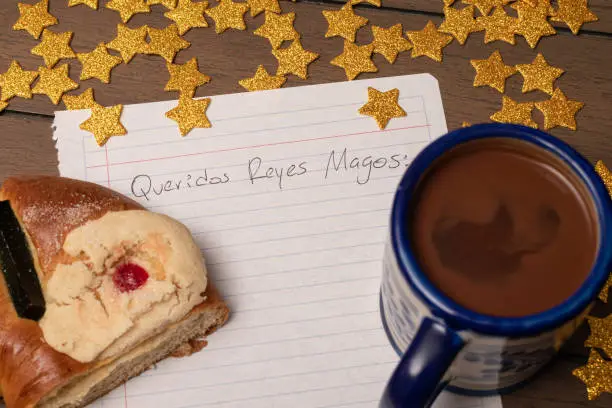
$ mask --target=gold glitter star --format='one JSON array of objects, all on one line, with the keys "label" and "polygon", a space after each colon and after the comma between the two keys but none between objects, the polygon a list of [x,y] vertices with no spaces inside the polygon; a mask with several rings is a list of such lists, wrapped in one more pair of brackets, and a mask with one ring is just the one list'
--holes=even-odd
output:
[{"label": "gold glitter star", "polygon": [[325,35],[326,38],[337,36],[340,36],[354,43],[357,30],[361,27],[367,24],[368,20],[367,18],[360,16],[354,13],[351,3],[346,3],[339,11],[327,10],[321,11],[328,23],[328,29]]},{"label": "gold glitter star", "polygon": [[[351,5],[355,5],[359,4],[364,3],[364,2],[377,7],[381,7],[381,0],[351,0]],[[448,0],[444,0],[446,1]]]},{"label": "gold glitter star", "polygon": [[408,31],[406,34],[409,39],[413,44],[412,53],[412,57],[426,56],[438,62],[442,62],[442,49],[452,42],[453,37],[439,32],[434,23],[430,20],[422,30],[418,31]]},{"label": "gold glitter star", "polygon": [[87,90],[83,92],[79,95],[64,95],[62,100],[67,110],[72,110],[91,109],[95,106],[101,106],[94,100],[94,92],[92,88],[88,88]]},{"label": "gold glitter star", "polygon": [[523,94],[535,90],[540,90],[550,95],[553,94],[555,80],[561,76],[564,72],[564,70],[549,65],[542,54],[538,54],[531,64],[522,64],[516,65],[517,70],[520,72],[524,79],[522,90]]},{"label": "gold glitter star", "polygon": [[246,26],[244,20],[244,15],[249,8],[248,4],[242,3],[236,3],[231,0],[220,0],[218,5],[210,9],[206,10],[206,14],[215,21],[215,30],[217,34],[222,33],[229,28],[241,30],[245,30]]},{"label": "gold glitter star", "polygon": [[196,88],[209,82],[212,78],[200,72],[198,68],[198,63],[196,57],[194,57],[183,65],[167,63],[167,68],[170,75],[170,78],[165,87],[165,91],[178,91],[182,95],[192,97],[195,93]]},{"label": "gold glitter star", "polygon": [[98,106],[91,107],[91,115],[87,120],[80,124],[80,129],[87,131],[93,134],[96,141],[99,146],[105,145],[110,138],[114,136],[121,136],[127,134],[127,131],[120,121],[123,108],[123,105],[117,105],[109,107]]},{"label": "gold glitter star", "polygon": [[598,17],[588,8],[587,0],[558,0],[558,9],[551,19],[552,21],[559,22],[565,22],[572,32],[573,34],[577,34],[584,23],[598,21]]},{"label": "gold glitter star", "polygon": [[78,84],[68,77],[69,67],[66,63],[55,68],[39,67],[39,79],[32,90],[33,94],[42,94],[47,95],[53,104],[57,105],[65,92],[78,88]]},{"label": "gold glitter star", "polygon": [[190,46],[190,43],[185,40],[179,35],[177,26],[173,24],[163,29],[158,29],[147,27],[150,40],[146,52],[150,54],[158,55],[164,58],[167,62],[172,63],[177,52]]},{"label": "gold glitter star", "polygon": [[490,116],[490,119],[499,123],[508,123],[519,124],[537,129],[537,124],[532,119],[532,113],[534,106],[533,102],[518,103],[509,97],[504,95],[503,97],[501,110]]},{"label": "gold glitter star", "polygon": [[279,15],[271,12],[265,12],[265,22],[258,28],[254,32],[254,34],[268,39],[271,44],[273,49],[277,49],[285,40],[290,40],[299,39],[300,37],[299,33],[295,30],[293,24],[295,17],[295,13],[292,12]]},{"label": "gold glitter star", "polygon": [[473,66],[476,72],[475,78],[473,83],[474,87],[484,86],[488,86],[499,91],[502,94],[505,90],[505,85],[506,79],[516,73],[516,68],[505,64],[500,53],[497,49],[490,55],[488,59],[482,60],[470,60],[471,65]]},{"label": "gold glitter star", "polygon": [[474,18],[474,6],[469,6],[459,10],[449,7],[445,7],[444,10],[445,18],[438,29],[439,31],[453,35],[462,46],[465,42],[470,34],[474,32],[482,31],[483,27]]},{"label": "gold glitter star", "polygon": [[410,50],[412,48],[412,44],[407,39],[403,37],[403,29],[401,24],[396,24],[393,26],[385,29],[384,28],[372,25],[373,42],[374,46],[374,53],[378,53],[384,56],[388,62],[392,64],[395,62],[397,55],[401,52]]},{"label": "gold glitter star", "polygon": [[577,368],[571,373],[587,385],[587,394],[589,400],[593,400],[600,396],[603,392],[612,393],[612,361],[607,361],[595,350],[591,350],[591,351],[587,365]]},{"label": "gold glitter star", "polygon": [[515,45],[515,34],[517,30],[518,19],[508,16],[502,7],[497,7],[492,14],[478,17],[477,21],[484,29],[485,31],[484,44],[499,40]]},{"label": "gold glitter star", "polygon": [[600,300],[605,303],[609,302],[608,301],[608,294],[611,287],[612,289],[612,275],[610,275],[606,284],[599,295]]},{"label": "gold glitter star", "polygon": [[109,83],[112,69],[122,63],[122,58],[115,56],[109,54],[105,45],[101,43],[92,51],[88,53],[78,53],[77,56],[82,65],[82,69],[80,77],[81,80],[85,80],[93,78],[97,78],[104,83]]},{"label": "gold glitter star", "polygon": [[308,65],[318,58],[319,54],[310,51],[304,50],[299,40],[294,40],[288,48],[273,50],[272,53],[275,56],[279,63],[276,75],[294,74],[302,79],[307,79],[308,73]]},{"label": "gold glitter star", "polygon": [[385,129],[389,121],[393,118],[397,118],[407,116],[406,112],[402,109],[398,103],[399,93],[399,89],[394,89],[384,92],[379,91],[373,87],[368,87],[368,102],[359,109],[360,114],[373,117],[376,121],[380,129]]},{"label": "gold glitter star", "polygon": [[125,25],[120,23],[117,27],[117,37],[107,44],[107,48],[118,51],[121,55],[125,64],[129,63],[136,54],[147,52],[148,45],[146,39],[148,28],[147,26],[142,26],[135,29],[131,29]]},{"label": "gold glitter star", "polygon": [[514,0],[462,0],[462,3],[476,6],[479,10],[483,16],[488,15],[491,10],[495,7],[501,7],[509,3]]},{"label": "gold glitter star", "polygon": [[331,64],[340,67],[344,69],[348,80],[352,80],[357,77],[360,73],[369,72],[377,72],[378,70],[376,66],[370,58],[374,48],[374,44],[359,46],[349,41],[345,40],[343,53],[336,57],[331,62]]},{"label": "gold glitter star", "polygon": [[471,126],[471,123],[466,121],[463,121],[461,125],[462,128],[469,127]]},{"label": "gold glitter star", "polygon": [[98,0],[68,0],[68,6],[71,7],[82,4],[87,6],[95,10],[99,9],[98,8]]},{"label": "gold glitter star", "polygon": [[190,0],[179,0],[176,8],[166,12],[164,16],[174,21],[179,29],[179,34],[183,35],[192,28],[203,27],[208,27],[208,24],[204,17],[204,12],[208,5],[208,1],[197,2],[193,2]]},{"label": "gold glitter star", "polygon": [[0,74],[0,82],[1,94],[0,99],[5,102],[15,96],[27,99],[31,99],[32,97],[31,85],[38,75],[38,73],[34,71],[24,71],[17,61],[13,60],[8,69],[4,74]]},{"label": "gold glitter star", "polygon": [[239,84],[248,91],[254,91],[276,89],[281,87],[286,82],[286,78],[282,75],[274,75],[276,76],[269,75],[263,65],[259,65],[255,74],[253,77],[244,79],[239,81]]},{"label": "gold glitter star", "polygon": [[174,9],[176,6],[177,0],[146,0],[146,4],[150,6],[153,5],[157,5],[161,4],[162,5],[168,9]]},{"label": "gold glitter star", "polygon": [[590,335],[584,345],[590,348],[597,348],[603,350],[608,356],[612,356],[612,313],[605,318],[599,318],[591,316],[587,317],[590,329]]},{"label": "gold glitter star", "polygon": [[562,126],[574,130],[577,128],[576,123],[575,116],[580,109],[585,105],[581,102],[568,100],[562,91],[558,87],[553,93],[552,97],[548,101],[536,102],[535,106],[541,111],[544,116],[544,129],[547,130],[558,126]]},{"label": "gold glitter star", "polygon": [[73,34],[73,32],[55,33],[47,29],[45,29],[42,34],[41,42],[33,48],[32,47],[31,54],[43,57],[46,65],[50,68],[54,66],[60,59],[66,59],[73,58],[76,56],[70,45]]},{"label": "gold glitter star", "polygon": [[186,96],[181,96],[177,107],[167,112],[166,115],[169,119],[174,120],[178,124],[181,135],[186,136],[189,132],[195,128],[210,128],[211,124],[206,115],[206,111],[211,101],[210,98],[195,100]]},{"label": "gold glitter star", "polygon": [[280,4],[279,6],[278,0],[246,0],[250,8],[250,15],[253,17],[259,14],[264,11],[269,11],[275,13],[280,13],[281,11]]},{"label": "gold glitter star", "polygon": [[[545,7],[533,7],[525,3],[515,3],[511,6],[516,9],[518,13],[518,20],[516,29],[516,33],[524,37],[531,48],[535,48],[542,36],[548,36],[556,34],[556,31],[553,26],[548,23],[548,9]],[[544,0],[542,2],[538,4],[544,4]]]},{"label": "gold glitter star", "polygon": [[4,110],[9,104],[9,103],[4,101],[0,101],[0,112],[4,111]]},{"label": "gold glitter star", "polygon": [[14,30],[25,30],[38,40],[44,28],[57,24],[58,24],[58,20],[48,12],[48,0],[42,0],[34,5],[19,3],[17,5],[19,10],[20,16],[12,28]]},{"label": "gold glitter star", "polygon": [[144,0],[111,0],[106,4],[106,8],[116,11],[120,14],[121,19],[123,23],[127,23],[135,14],[142,13],[150,13],[150,6],[145,3]]},{"label": "gold glitter star", "polygon": [[[607,168],[603,162],[604,161],[598,161],[596,165],[595,169],[599,175],[602,179],[608,190],[612,198],[612,172]],[[611,277],[612,279],[612,274]]]}]

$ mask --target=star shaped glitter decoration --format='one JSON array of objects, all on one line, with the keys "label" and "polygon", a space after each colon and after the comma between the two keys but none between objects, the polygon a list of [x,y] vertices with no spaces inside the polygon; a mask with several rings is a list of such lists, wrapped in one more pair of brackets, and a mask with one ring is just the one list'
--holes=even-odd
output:
[{"label": "star shaped glitter decoration", "polygon": [[497,90],[501,93],[504,93],[506,80],[511,76],[517,72],[516,68],[505,64],[499,51],[497,50],[490,55],[488,59],[482,60],[469,60],[476,72],[475,78],[473,83],[474,87],[487,86]]},{"label": "star shaped glitter decoration", "polygon": [[142,13],[150,13],[150,6],[146,4],[144,0],[110,0],[105,7],[112,10],[117,11],[120,15],[121,19],[123,23],[127,23],[135,14]]},{"label": "star shaped glitter decoration", "polygon": [[73,36],[73,32],[56,33],[49,30],[45,29],[42,34],[41,42],[30,51],[34,55],[41,56],[44,60],[47,67],[52,68],[60,59],[66,59],[75,58],[76,56],[70,45]]},{"label": "star shaped glitter decoration", "polygon": [[250,8],[250,14],[252,17],[256,16],[262,12],[267,11],[275,13],[281,13],[281,9],[278,0],[246,0]]},{"label": "star shaped glitter decoration", "polygon": [[564,72],[564,70],[549,65],[542,54],[538,54],[531,64],[522,64],[516,65],[516,69],[520,72],[524,79],[522,90],[523,94],[535,90],[540,90],[552,96],[554,89],[554,83]]},{"label": "star shaped glitter decoration", "polygon": [[406,112],[402,109],[398,103],[399,93],[399,89],[394,89],[384,92],[379,91],[373,87],[368,87],[368,102],[359,109],[360,114],[373,117],[376,121],[380,129],[385,129],[389,121],[393,118],[397,118],[407,116]]},{"label": "star shaped glitter decoration", "polygon": [[168,63],[167,68],[170,75],[170,78],[165,87],[165,91],[178,91],[182,95],[192,97],[195,93],[196,88],[209,82],[212,79],[199,71],[198,64],[196,57],[194,57],[183,65]]},{"label": "star shaped glitter decoration", "polygon": [[112,69],[122,63],[122,58],[109,54],[105,45],[106,44],[101,43],[92,51],[88,53],[78,53],[77,56],[82,65],[82,69],[80,77],[81,80],[85,80],[93,78],[97,78],[102,82],[107,84],[109,83]]},{"label": "star shaped glitter decoration", "polygon": [[181,135],[186,136],[189,132],[195,128],[210,128],[211,124],[206,115],[206,111],[211,101],[210,98],[195,100],[186,96],[181,96],[177,107],[167,112],[166,115],[169,119],[174,120],[178,124]]},{"label": "star shaped glitter decoration", "polygon": [[328,29],[325,35],[326,38],[337,36],[340,36],[354,43],[357,30],[368,23],[368,19],[354,13],[351,3],[346,3],[339,11],[329,10],[324,10],[322,13],[328,23]]},{"label": "star shaped glitter decoration", "polygon": [[17,4],[20,16],[12,28],[14,30],[25,30],[35,38],[38,39],[45,28],[53,25],[58,24],[58,20],[48,12],[48,0],[42,0],[33,5],[21,3]]},{"label": "star shaped glitter decoration", "polygon": [[469,6],[459,10],[449,7],[444,8],[445,19],[441,24],[438,30],[445,33],[450,34],[462,45],[465,43],[469,35],[474,32],[482,31],[483,27],[474,18],[474,6]]},{"label": "star shaped glitter decoration", "polygon": [[204,17],[205,10],[208,6],[208,1],[194,2],[191,0],[179,0],[177,6],[173,9],[166,12],[164,16],[174,21],[179,29],[179,34],[183,35],[192,28],[204,27],[208,27],[208,24]]},{"label": "star shaped glitter decoration", "polygon": [[558,126],[562,126],[575,131],[577,127],[575,117],[576,113],[585,105],[581,102],[568,100],[562,91],[558,87],[548,101],[536,102],[535,106],[541,111],[544,116],[544,129],[547,130]]},{"label": "star shaped glitter decoration", "polygon": [[588,8],[587,0],[558,0],[558,8],[555,13],[551,18],[552,21],[559,22],[564,22],[569,27],[573,34],[577,35],[583,24],[590,22],[598,21],[598,17]]},{"label": "star shaped glitter decoration", "polygon": [[319,57],[319,54],[305,50],[302,46],[300,40],[294,40],[288,48],[272,50],[272,53],[278,61],[278,67],[276,75],[294,74],[302,79],[307,79],[308,73],[308,65],[314,61]]},{"label": "star shaped glitter decoration", "polygon": [[93,134],[98,146],[104,146],[111,137],[116,136],[121,136],[127,134],[127,131],[120,121],[123,108],[123,105],[117,105],[109,107],[98,106],[91,107],[91,115],[87,120],[80,124],[80,129],[87,131]]},{"label": "star shaped glitter decoration", "polygon": [[136,54],[147,52],[148,46],[146,39],[148,30],[148,26],[142,26],[135,29],[131,29],[125,25],[120,23],[117,27],[117,34],[115,38],[107,44],[106,43],[107,48],[118,51],[126,64],[130,62]]},{"label": "star shaped glitter decoration", "polygon": [[85,5],[95,10],[99,9],[98,8],[98,0],[68,0],[68,6],[71,7],[79,5]]},{"label": "star shaped glitter decoration", "polygon": [[602,179],[608,190],[612,198],[612,172],[607,168],[603,162],[604,161],[598,161],[596,165],[595,169],[599,175]]},{"label": "star shaped glitter decoration", "polygon": [[384,28],[376,26],[371,27],[373,36],[374,52],[383,55],[388,62],[392,64],[394,63],[399,53],[410,50],[412,48],[412,44],[407,39],[403,37],[403,29],[401,24],[396,24],[393,26],[388,28]]},{"label": "star shaped glitter decoration", "polygon": [[[540,7],[533,7],[525,3],[515,3],[511,6],[516,9],[519,17],[517,22],[516,33],[524,37],[531,48],[535,48],[542,37],[556,34],[556,30],[554,28],[548,21],[548,9]],[[542,0],[540,4],[544,4],[546,0]]]},{"label": "star shaped glitter decoration", "polygon": [[242,87],[248,91],[254,91],[276,89],[281,87],[286,82],[286,78],[281,75],[277,75],[273,76],[269,74],[266,70],[263,65],[259,65],[255,74],[253,77],[240,80],[239,83]]},{"label": "star shaped glitter decoration", "polygon": [[381,7],[381,0],[352,0],[350,1],[351,5],[355,5],[365,3],[378,7]]},{"label": "star shaped glitter decoration", "polygon": [[572,374],[582,381],[587,387],[588,400],[593,400],[600,396],[603,392],[612,393],[612,362],[606,360],[595,350],[591,350],[590,356],[587,364],[574,370]]},{"label": "star shaped glitter decoration", "polygon": [[[491,10],[495,7],[501,7],[509,3],[514,0],[462,0],[462,3],[471,5],[476,6],[483,16],[488,15]],[[446,4],[449,5],[451,4]]]},{"label": "star shaped glitter decoration", "polygon": [[78,84],[68,77],[69,67],[66,63],[62,65],[54,68],[42,67],[44,66],[39,67],[39,79],[32,90],[33,94],[42,94],[47,95],[53,104],[57,105],[61,99],[62,95],[66,92],[78,88]]},{"label": "star shaped glitter decoration", "polygon": [[533,102],[518,103],[509,97],[505,95],[503,97],[501,110],[490,116],[490,120],[500,123],[520,124],[526,126],[537,128],[537,124],[532,119],[532,113],[534,106]]},{"label": "star shaped glitter decoration", "polygon": [[439,32],[434,23],[430,20],[422,30],[418,31],[408,31],[406,34],[413,45],[412,52],[412,57],[426,56],[438,62],[442,62],[442,49],[452,42],[453,38],[452,36]]},{"label": "star shaped glitter decoration", "polygon": [[38,72],[32,71],[24,71],[17,61],[13,60],[6,72],[0,75],[0,85],[1,91],[0,98],[2,101],[6,101],[16,96],[27,99],[33,98],[32,97],[31,85],[38,75]]},{"label": "star shaped glitter decoration", "polygon": [[515,45],[515,35],[518,25],[518,19],[509,16],[502,7],[497,7],[491,15],[482,16],[477,18],[477,22],[482,26],[485,31],[484,40],[485,44],[495,41],[503,41]]},{"label": "star shaped glitter decoration", "polygon": [[343,53],[336,57],[331,62],[331,64],[340,67],[344,69],[348,80],[352,80],[357,77],[360,73],[371,72],[377,72],[378,69],[371,59],[371,56],[374,49],[374,44],[359,46],[349,41],[345,40]]},{"label": "star shaped glitter decoration", "polygon": [[158,29],[147,27],[148,33],[150,40],[146,52],[150,54],[158,55],[164,58],[168,63],[172,63],[177,52],[190,46],[190,43],[185,40],[179,35],[177,26],[173,24],[163,29]]},{"label": "star shaped glitter decoration", "polygon": [[265,22],[258,28],[254,32],[254,34],[268,39],[273,49],[277,49],[285,40],[292,40],[299,39],[300,35],[295,29],[293,25],[295,18],[295,13],[292,12],[278,15],[272,12],[265,12]]},{"label": "star shaped glitter decoration", "polygon": [[83,92],[79,95],[64,95],[62,100],[67,110],[74,110],[91,109],[95,106],[101,106],[94,100],[94,92],[92,88],[88,88],[87,90]]},{"label": "star shaped glitter decoration", "polygon": [[176,7],[177,1],[178,0],[146,0],[146,4],[150,6],[153,5],[162,5],[168,9],[172,9]]},{"label": "star shaped glitter decoration", "polygon": [[249,7],[248,4],[242,3],[237,3],[230,0],[220,0],[218,5],[210,9],[206,10],[206,14],[215,21],[215,30],[217,34],[223,33],[227,29],[231,28],[239,30],[245,30],[246,26],[244,20],[244,15],[247,11]]},{"label": "star shaped glitter decoration", "polygon": [[599,298],[602,302],[607,303],[608,301],[609,292],[612,287],[612,275],[611,273],[607,281],[599,295]]},{"label": "star shaped glitter decoration", "polygon": [[590,335],[585,343],[585,347],[601,349],[609,356],[612,356],[612,313],[605,318],[599,318],[592,316],[587,317],[590,329]]}]

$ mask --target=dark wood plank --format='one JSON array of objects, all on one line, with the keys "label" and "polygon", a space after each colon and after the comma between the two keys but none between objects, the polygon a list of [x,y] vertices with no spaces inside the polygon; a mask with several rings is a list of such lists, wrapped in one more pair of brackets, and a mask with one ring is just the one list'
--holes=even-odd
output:
[{"label": "dark wood plank", "polygon": [[[442,0],[382,0],[382,7],[386,8],[416,12],[436,13],[441,15],[443,8],[443,4]],[[599,17],[599,21],[588,23],[583,26],[584,30],[589,31],[595,31],[608,33],[612,33],[612,3],[607,0],[589,0],[589,8]],[[563,23],[552,23],[558,27],[568,27]],[[345,3],[345,0],[325,0],[332,2]],[[460,0],[456,0],[456,4],[460,4]],[[506,9],[511,12],[510,8]],[[301,0],[304,1],[311,1],[309,0]]]},{"label": "dark wood plank", "polygon": [[39,174],[58,175],[56,150],[51,137],[52,118],[9,112],[5,112],[0,117],[0,127],[2,134],[2,146],[0,150],[0,184],[10,175],[22,175]]},{"label": "dark wood plank", "polygon": [[585,363],[579,360],[573,361],[557,359],[547,367],[531,382],[521,389],[511,394],[503,396],[503,408],[577,408],[581,407],[600,408],[608,408],[612,406],[612,395],[606,394],[593,401],[587,401],[585,385],[571,374],[574,369]]},{"label": "dark wood plank", "polygon": [[[577,37],[563,33],[557,36],[543,39],[539,48],[551,64],[568,70],[558,83],[570,98],[585,102],[586,106],[579,115],[579,131],[554,130],[553,132],[571,143],[591,159],[603,159],[612,163],[612,144],[606,132],[612,127],[612,118],[608,113],[607,102],[612,94],[612,83],[603,67],[612,67],[612,40],[606,36],[584,35]],[[483,45],[483,33],[472,35],[464,48],[455,43],[445,49],[445,64],[438,64],[426,58],[412,59],[408,53],[401,54],[395,65],[390,65],[377,54],[374,59],[380,70],[378,74],[367,74],[362,78],[426,72],[430,72],[440,80],[449,127],[455,127],[465,120],[473,123],[487,121],[489,116],[501,106],[501,95],[492,89],[472,87],[474,72],[468,60],[472,58],[485,58],[498,47],[508,63],[529,63],[536,53],[525,45],[514,47],[504,43]],[[252,75],[258,64],[263,63],[272,72],[277,65],[267,41],[250,33],[230,30],[219,36],[209,28],[190,31],[185,37],[193,45],[179,54],[177,61],[182,62],[197,55],[202,71],[213,77],[210,84],[200,88],[197,95],[201,96],[243,91],[238,84],[238,80]],[[162,91],[168,77],[163,59],[153,56],[138,56],[129,64],[120,66],[113,71],[112,84],[104,85],[95,79],[82,82],[81,89],[92,86],[96,89],[98,99],[102,104],[144,102],[177,98],[175,94]],[[321,54],[321,58],[311,65],[309,80],[304,81],[291,77],[286,86],[292,86],[345,80],[344,71],[328,63],[343,49],[340,38],[324,39],[326,24],[321,11],[331,6],[303,3],[282,3],[285,10],[297,11],[296,27],[302,34],[304,46]],[[67,8],[65,4],[54,2],[53,12],[61,18],[56,30],[73,30],[76,34],[72,43],[77,52],[91,51],[100,41],[108,41],[115,36],[116,25],[119,21],[117,14],[104,8],[96,12],[84,7]],[[16,9],[9,7],[0,9],[0,35],[5,52],[0,55],[0,71],[8,66],[10,58],[17,58],[27,69],[35,69],[42,60],[28,51],[36,42],[25,33],[12,31],[9,27],[17,16]],[[370,19],[373,24],[387,26],[400,22],[408,30],[422,29],[428,17],[421,15],[368,8],[359,12]],[[46,97],[37,94],[32,100],[14,99],[8,109],[48,114],[63,107],[52,106]],[[138,15],[130,23],[131,27],[147,23],[159,28],[169,23],[161,14],[162,8],[155,7],[155,12],[149,15]],[[508,81],[509,95],[523,100],[545,99],[546,95],[539,93],[520,95],[521,78],[517,75]],[[263,15],[254,19],[247,17],[250,32],[263,22]],[[359,35],[360,42],[369,42],[371,38],[370,29],[361,29]],[[78,79],[80,64],[73,59],[71,77]],[[538,112],[534,114],[541,123]]]},{"label": "dark wood plank", "polygon": [[[558,83],[568,96],[586,103],[586,107],[579,115],[579,132],[556,130],[552,132],[567,140],[592,160],[603,159],[612,165],[612,140],[606,136],[612,122],[608,109],[612,88],[605,69],[612,65],[612,40],[606,36],[585,34],[578,37],[563,33],[557,36],[544,39],[538,49],[552,64],[569,70]],[[362,76],[368,77],[430,72],[440,81],[449,128],[458,127],[463,120],[474,123],[485,121],[500,106],[501,94],[488,88],[472,88],[473,70],[468,61],[472,58],[486,58],[496,47],[501,50],[507,63],[529,63],[536,54],[524,44],[514,47],[504,44],[482,45],[482,34],[475,34],[463,48],[455,43],[446,49],[445,64],[438,64],[425,58],[411,59],[408,53],[402,54],[395,65],[390,65],[379,56],[374,59],[381,72]],[[185,35],[193,45],[178,56],[178,63],[197,55],[202,71],[213,77],[212,82],[198,90],[198,96],[242,91],[236,81],[252,75],[258,64],[263,63],[271,72],[277,66],[266,40],[244,32],[230,31],[218,37],[212,29],[198,29]],[[0,127],[3,131],[3,148],[0,152],[0,181],[10,174],[57,173],[55,151],[51,137],[51,118],[20,114],[11,111],[0,114]],[[584,386],[571,375],[571,369],[583,363],[585,350],[582,346],[586,328],[564,350],[564,355],[536,381],[517,393],[504,397],[505,408],[574,408],[586,406]],[[144,102],[177,98],[175,94],[162,91],[167,78],[164,61],[159,57],[139,56],[130,64],[118,67],[113,73],[113,83],[104,86],[95,80],[84,81],[81,90],[94,85],[98,101],[104,104]],[[305,82],[291,77],[287,85],[293,86],[346,80],[343,71],[328,62],[343,49],[341,39],[323,39],[326,25],[320,11],[334,6],[303,2],[283,4],[284,10],[297,12],[296,28],[302,33],[304,47],[320,53],[322,58],[311,66],[310,79]],[[83,7],[67,8],[64,2],[52,2],[52,11],[60,18],[61,24],[55,29],[76,31],[73,46],[77,52],[90,51],[100,42],[112,40],[119,19],[116,13],[105,9],[95,12]],[[16,58],[28,69],[35,69],[42,61],[28,52],[37,42],[23,32],[15,32],[9,29],[17,17],[16,7],[1,7],[0,12],[0,44],[4,51],[0,56],[0,72],[7,68],[11,58]],[[408,30],[421,29],[429,17],[423,14],[362,7],[357,11],[378,25],[387,26],[400,22]],[[31,100],[17,99],[11,102],[10,110],[50,115],[56,108],[40,95]],[[133,27],[145,24],[163,28],[169,21],[161,16],[162,8],[156,7],[151,15],[139,15],[129,23]],[[516,75],[508,83],[510,97],[524,100],[545,99],[545,94],[520,95],[521,79]],[[250,32],[263,22],[263,15],[253,19],[247,18]],[[608,396],[588,405],[598,407],[610,406],[612,399]],[[366,44],[371,39],[369,29],[359,32],[359,41]],[[78,62],[72,61],[72,77],[77,80],[80,69]]]}]

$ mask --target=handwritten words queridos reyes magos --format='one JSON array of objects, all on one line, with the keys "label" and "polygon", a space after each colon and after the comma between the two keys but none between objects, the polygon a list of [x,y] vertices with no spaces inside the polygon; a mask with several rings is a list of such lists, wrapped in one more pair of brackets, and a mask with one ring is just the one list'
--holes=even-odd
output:
[{"label": "handwritten words queridos reyes magos", "polygon": [[402,170],[409,165],[411,157],[404,153],[381,154],[374,155],[365,153],[361,155],[354,154],[346,148],[342,150],[331,150],[323,163],[314,161],[300,160],[281,166],[267,164],[265,159],[259,156],[252,157],[243,165],[228,166],[232,171],[224,171],[216,168],[212,169],[207,168],[170,178],[164,175],[158,176],[139,174],[132,179],[131,186],[131,191],[134,196],[148,201],[164,194],[180,191],[239,182],[247,182],[251,185],[262,183],[276,183],[279,190],[283,190],[288,179],[319,175],[325,183],[333,174],[352,173],[356,184],[364,185],[370,182],[377,170],[386,169],[398,169]]}]

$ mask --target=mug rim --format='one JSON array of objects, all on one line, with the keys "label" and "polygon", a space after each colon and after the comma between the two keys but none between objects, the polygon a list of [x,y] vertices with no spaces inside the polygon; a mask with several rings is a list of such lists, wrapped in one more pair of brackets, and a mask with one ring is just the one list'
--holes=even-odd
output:
[{"label": "mug rim", "polygon": [[[484,334],[509,337],[521,337],[539,334],[559,327],[582,313],[597,297],[608,278],[612,262],[612,201],[606,188],[593,166],[579,153],[565,142],[542,131],[524,126],[508,124],[481,124],[455,130],[435,140],[422,150],[413,161],[404,174],[396,192],[391,213],[391,242],[401,273],[415,291],[431,310],[433,315],[443,320],[452,328],[458,330],[470,330]],[[478,139],[501,138],[511,138],[524,141],[546,150],[560,158],[582,181],[590,194],[595,208],[599,224],[599,247],[590,273],[574,294],[557,306],[539,313],[518,317],[499,317],[478,313],[458,304],[439,289],[429,280],[419,265],[413,253],[410,243],[410,236],[405,218],[415,189],[422,176],[435,160],[457,145]]]}]

